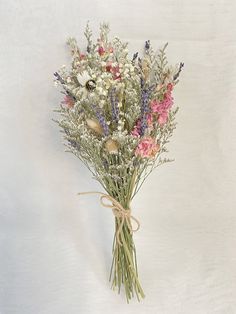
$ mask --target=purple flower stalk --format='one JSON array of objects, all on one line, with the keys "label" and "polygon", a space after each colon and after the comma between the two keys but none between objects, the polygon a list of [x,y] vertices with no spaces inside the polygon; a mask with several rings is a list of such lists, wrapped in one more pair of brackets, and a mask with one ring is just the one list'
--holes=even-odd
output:
[{"label": "purple flower stalk", "polygon": [[141,122],[140,135],[143,136],[147,127],[147,125],[146,116],[149,111],[149,104],[148,106],[149,97],[151,90],[150,88],[146,89],[144,89],[144,82],[142,78],[141,81]]},{"label": "purple flower stalk", "polygon": [[57,71],[56,73],[55,71],[54,75],[57,81],[61,83],[63,88],[64,88],[65,91],[67,95],[73,98],[74,100],[75,101],[76,101],[76,97],[69,91],[67,89],[65,85],[65,81],[64,80]]},{"label": "purple flower stalk", "polygon": [[155,88],[155,85],[152,85],[144,88],[145,83],[143,78],[142,77],[140,81],[141,89],[141,109],[140,128],[140,135],[143,136],[147,127],[148,127],[147,120],[147,115],[150,111],[149,104],[149,99],[151,94]]},{"label": "purple flower stalk", "polygon": [[80,145],[77,141],[73,140],[68,140],[68,141],[72,147],[73,147],[79,151],[80,149]]},{"label": "purple flower stalk", "polygon": [[148,41],[145,41],[145,49],[147,53],[150,48],[150,40],[146,40]]},{"label": "purple flower stalk", "polygon": [[138,52],[137,52],[133,55],[132,62],[133,62],[137,59],[138,55]]},{"label": "purple flower stalk", "polygon": [[181,73],[183,66],[184,68],[184,64],[182,61],[179,66],[178,72],[174,75],[173,79],[174,81],[177,80],[180,74],[180,71]]},{"label": "purple flower stalk", "polygon": [[113,87],[110,93],[111,104],[112,114],[112,119],[116,122],[118,122],[119,118],[118,100],[118,98],[116,94],[116,89],[114,88]]},{"label": "purple flower stalk", "polygon": [[109,133],[109,129],[105,119],[101,112],[100,108],[99,108],[95,105],[93,104],[92,106],[95,112],[97,118],[99,122],[103,129],[105,135],[107,136]]},{"label": "purple flower stalk", "polygon": [[57,80],[62,84],[66,83],[65,82],[59,74],[58,72],[55,72],[54,75],[56,79]]}]

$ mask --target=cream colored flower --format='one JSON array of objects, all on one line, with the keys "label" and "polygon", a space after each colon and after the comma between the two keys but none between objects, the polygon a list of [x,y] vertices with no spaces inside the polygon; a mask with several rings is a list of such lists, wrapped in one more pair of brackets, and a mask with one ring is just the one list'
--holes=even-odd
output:
[{"label": "cream colored flower", "polygon": [[87,92],[94,90],[96,87],[96,83],[94,79],[89,75],[88,71],[83,71],[83,72],[78,74],[77,77],[77,79],[79,83],[84,89],[84,92],[86,96]]},{"label": "cream colored flower", "polygon": [[87,71],[83,71],[83,72],[78,74],[77,77],[78,82],[84,87],[86,86],[86,84],[90,79],[91,81],[91,77]]},{"label": "cream colored flower", "polygon": [[116,141],[112,139],[108,139],[105,144],[105,147],[107,151],[111,154],[116,154],[118,153],[118,149],[119,145],[118,145],[117,141]]}]

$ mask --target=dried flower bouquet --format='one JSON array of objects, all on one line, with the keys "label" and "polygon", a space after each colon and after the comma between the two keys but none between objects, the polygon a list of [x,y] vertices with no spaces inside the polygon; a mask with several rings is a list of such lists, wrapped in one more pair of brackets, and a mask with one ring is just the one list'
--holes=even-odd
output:
[{"label": "dried flower bouquet", "polygon": [[133,239],[133,231],[139,229],[139,221],[131,214],[130,205],[131,201],[138,192],[148,175],[157,167],[172,160],[162,157],[167,151],[166,146],[176,126],[175,118],[178,108],[173,109],[173,90],[177,82],[184,63],[181,63],[174,67],[168,65],[165,52],[167,45],[154,53],[149,41],[145,42],[144,52],[140,57],[137,52],[130,58],[128,53],[127,44],[116,37],[112,40],[108,39],[109,27],[104,22],[100,27],[100,34],[98,40],[94,43],[92,39],[92,33],[88,25],[84,33],[87,40],[87,47],[85,52],[81,51],[75,39],[71,37],[68,41],[72,56],[71,67],[68,71],[64,65],[59,71],[54,73],[56,85],[61,85],[64,96],[59,108],[55,110],[60,114],[60,119],[56,120],[64,134],[67,150],[79,158],[88,168],[92,173],[94,178],[100,182],[106,193],[95,192],[100,194],[100,199],[103,206],[111,208],[115,217],[115,233],[113,245],[113,259],[110,276],[113,288],[118,287],[118,292],[124,286],[127,301],[136,294],[138,301],[145,296],[139,281],[135,247]]}]

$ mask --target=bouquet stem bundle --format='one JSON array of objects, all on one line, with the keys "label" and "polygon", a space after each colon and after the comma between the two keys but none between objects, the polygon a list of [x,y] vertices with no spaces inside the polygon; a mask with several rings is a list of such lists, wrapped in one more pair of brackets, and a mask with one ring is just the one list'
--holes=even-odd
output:
[{"label": "bouquet stem bundle", "polygon": [[[120,233],[121,245],[114,236],[113,251],[113,258],[111,270],[110,275],[110,282],[112,279],[112,287],[114,288],[118,287],[118,291],[120,292],[121,286],[124,285],[126,297],[128,301],[136,294],[138,300],[145,297],[143,290],[139,281],[137,263],[136,252],[135,245],[133,240],[133,236],[128,227],[126,221],[122,227]],[[116,219],[116,233],[119,227],[119,222],[117,222],[118,218],[114,218]]]},{"label": "bouquet stem bundle", "polygon": [[[79,195],[90,194],[96,194],[100,195],[100,201],[101,205],[107,208],[111,208],[115,217],[115,231],[112,249],[113,258],[110,272],[109,281],[112,281],[112,287],[115,291],[117,287],[119,294],[122,286],[124,286],[127,303],[136,294],[138,300],[145,297],[143,290],[139,281],[136,251],[133,236],[133,232],[139,230],[140,224],[138,220],[133,216],[131,214],[130,205],[131,201],[131,197],[133,193],[136,175],[136,171],[131,178],[127,196],[121,195],[118,193],[123,189],[118,189],[117,193],[111,190],[109,195],[99,192],[89,192],[79,193]],[[133,230],[132,222],[136,223],[137,227]],[[111,194],[116,194],[116,199]]]},{"label": "bouquet stem bundle", "polygon": [[[130,214],[130,205],[134,188],[136,176],[136,170],[132,176],[130,182],[129,188],[127,190],[127,195],[118,195],[118,207],[116,201],[113,205],[115,210],[121,206],[128,214],[128,215],[120,217],[115,212],[115,234],[114,238],[112,251],[113,257],[109,280],[112,281],[112,287],[114,290],[117,286],[119,294],[123,284],[127,301],[128,302],[136,294],[137,299],[140,301],[140,299],[145,297],[143,290],[139,281],[137,261],[135,244],[133,238],[133,231],[137,231],[140,225],[138,220]],[[137,223],[137,228],[133,230],[132,223],[132,218]]]}]

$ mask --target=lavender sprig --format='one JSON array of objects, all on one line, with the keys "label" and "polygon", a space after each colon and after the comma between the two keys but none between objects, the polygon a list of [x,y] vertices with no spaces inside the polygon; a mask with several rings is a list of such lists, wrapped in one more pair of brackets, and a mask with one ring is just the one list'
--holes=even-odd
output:
[{"label": "lavender sprig", "polygon": [[109,129],[105,119],[102,113],[101,112],[100,108],[98,108],[94,103],[92,106],[96,115],[97,118],[99,122],[103,129],[105,135],[107,136],[109,133]]},{"label": "lavender sprig", "polygon": [[110,94],[111,105],[112,113],[112,119],[117,123],[119,119],[119,114],[118,103],[118,99],[116,93],[116,89],[114,88],[112,88]]},{"label": "lavender sprig", "polygon": [[66,83],[63,78],[62,78],[58,72],[55,72],[54,75],[57,81],[60,82],[67,95],[73,98],[74,101],[76,101],[76,97],[66,88],[65,83]]},{"label": "lavender sprig", "polygon": [[145,41],[145,50],[147,54],[150,48],[150,40],[146,40],[148,41]]},{"label": "lavender sprig", "polygon": [[61,76],[60,76],[58,72],[55,72],[54,75],[57,81],[58,81],[62,84],[65,84],[65,82]]},{"label": "lavender sprig", "polygon": [[147,125],[146,114],[147,114],[149,110],[148,103],[148,94],[146,90],[144,90],[142,91],[141,100],[141,128],[140,133],[141,131],[141,136],[143,136],[147,127]]},{"label": "lavender sprig", "polygon": [[140,82],[141,86],[141,122],[140,135],[143,136],[148,126],[146,117],[149,111],[149,106],[148,104],[150,95],[154,87],[155,86],[151,86],[147,88],[144,88],[144,81],[142,77]]},{"label": "lavender sprig", "polygon": [[136,62],[134,61],[136,60],[138,56],[138,52],[137,52],[133,55],[132,62]]},{"label": "lavender sprig", "polygon": [[182,61],[179,66],[178,72],[173,76],[173,79],[174,81],[177,80],[178,76],[179,78],[180,72],[181,72],[183,67],[184,67],[184,63]]}]

